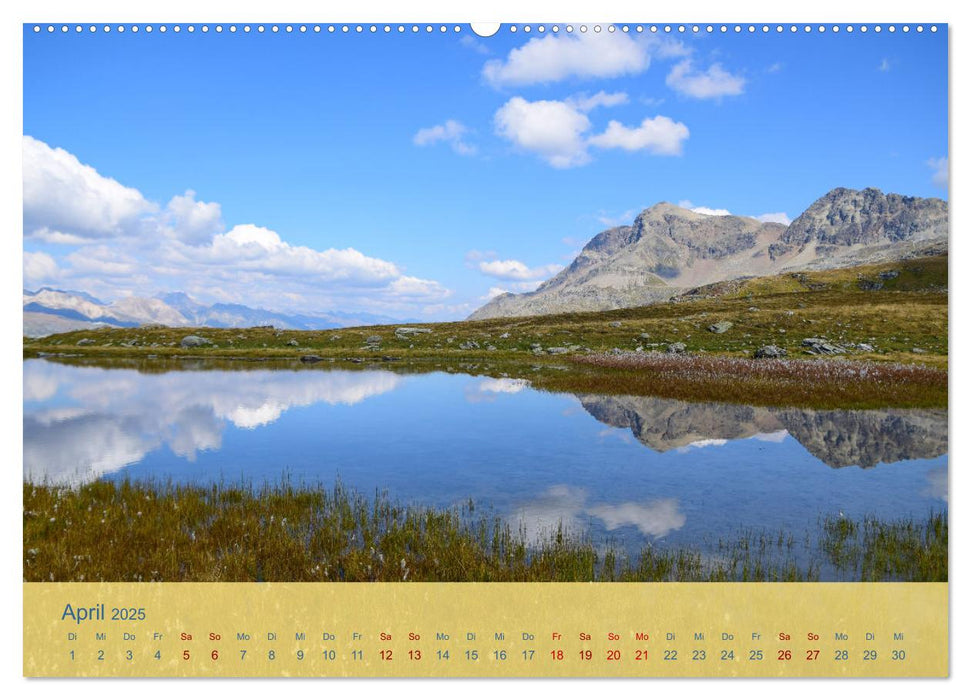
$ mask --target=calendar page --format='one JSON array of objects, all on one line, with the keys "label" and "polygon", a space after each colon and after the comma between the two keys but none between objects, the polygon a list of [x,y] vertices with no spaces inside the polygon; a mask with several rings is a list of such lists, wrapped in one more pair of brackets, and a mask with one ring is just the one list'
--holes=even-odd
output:
[{"label": "calendar page", "polygon": [[946,22],[652,23],[647,6],[625,21],[468,24],[463,22],[204,22],[26,21],[23,25],[23,543],[23,675],[28,677],[447,678],[865,677],[938,678],[949,676],[948,326],[949,260],[948,26]]}]

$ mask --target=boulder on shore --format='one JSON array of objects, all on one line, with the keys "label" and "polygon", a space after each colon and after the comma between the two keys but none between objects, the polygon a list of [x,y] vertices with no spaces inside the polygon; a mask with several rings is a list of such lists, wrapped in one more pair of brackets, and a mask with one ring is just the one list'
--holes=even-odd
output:
[{"label": "boulder on shore", "polygon": [[787,353],[786,349],[775,345],[767,345],[761,347],[755,351],[754,357],[757,359],[775,359],[785,357]]},{"label": "boulder on shore", "polygon": [[212,341],[197,335],[189,335],[182,338],[180,345],[184,348],[193,348],[206,346],[212,344]]}]

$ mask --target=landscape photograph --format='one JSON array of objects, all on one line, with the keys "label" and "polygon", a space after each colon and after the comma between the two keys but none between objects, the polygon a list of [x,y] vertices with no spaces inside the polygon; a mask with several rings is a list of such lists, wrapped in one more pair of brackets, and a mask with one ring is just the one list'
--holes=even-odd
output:
[{"label": "landscape photograph", "polygon": [[948,39],[946,26],[912,32],[711,30],[645,25],[503,25],[486,37],[463,25],[165,25],[23,29],[23,578],[25,582],[565,582],[948,581],[948,343],[949,278]]}]

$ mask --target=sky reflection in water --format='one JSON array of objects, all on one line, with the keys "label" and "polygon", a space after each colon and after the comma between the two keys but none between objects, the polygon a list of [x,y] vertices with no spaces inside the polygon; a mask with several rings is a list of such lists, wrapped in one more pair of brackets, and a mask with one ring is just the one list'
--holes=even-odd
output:
[{"label": "sky reflection in water", "polygon": [[337,479],[366,495],[385,490],[393,499],[446,507],[471,500],[492,508],[534,539],[560,524],[632,547],[656,540],[682,545],[705,544],[747,528],[803,532],[824,515],[918,517],[947,507],[947,411],[813,411],[686,403],[655,398],[557,394],[533,391],[524,380],[443,374],[403,375],[384,370],[310,370],[184,371],[145,375],[134,370],[70,366],[41,360],[24,362],[24,476],[28,481],[78,484],[101,478],[264,484],[286,478],[295,483],[333,485]]}]

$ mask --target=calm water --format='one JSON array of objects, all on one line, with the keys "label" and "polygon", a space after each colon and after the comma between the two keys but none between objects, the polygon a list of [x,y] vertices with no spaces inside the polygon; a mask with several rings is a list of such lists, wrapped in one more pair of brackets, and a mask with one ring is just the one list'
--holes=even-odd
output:
[{"label": "calm water", "polygon": [[292,481],[332,486],[337,479],[365,494],[386,490],[394,500],[446,507],[473,499],[535,535],[560,522],[631,548],[650,542],[701,546],[745,528],[803,532],[824,515],[916,517],[947,508],[947,419],[945,411],[808,411],[684,403],[665,399],[542,393],[520,380],[438,373],[403,375],[384,370],[308,370],[182,371],[152,374],[31,360],[24,362],[24,477],[29,481],[78,484],[97,479],[156,479],[195,483]]}]

